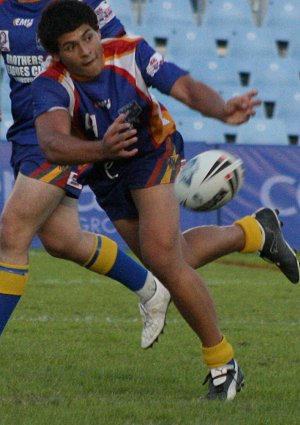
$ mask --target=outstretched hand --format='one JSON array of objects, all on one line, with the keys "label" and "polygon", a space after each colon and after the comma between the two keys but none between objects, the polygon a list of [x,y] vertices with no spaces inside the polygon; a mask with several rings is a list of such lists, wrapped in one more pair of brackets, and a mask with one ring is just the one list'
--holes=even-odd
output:
[{"label": "outstretched hand", "polygon": [[247,122],[250,118],[250,117],[254,116],[256,112],[256,108],[261,105],[261,100],[256,98],[258,92],[256,90],[252,90],[242,95],[237,96],[230,99],[226,102],[225,109],[225,117],[224,121],[228,124],[237,125]]},{"label": "outstretched hand", "polygon": [[120,114],[116,119],[109,127],[100,143],[102,143],[102,148],[103,154],[106,159],[114,160],[124,158],[129,158],[134,156],[138,152],[137,148],[128,149],[137,142],[137,130],[131,127],[131,125],[125,121],[126,118],[126,114]]}]

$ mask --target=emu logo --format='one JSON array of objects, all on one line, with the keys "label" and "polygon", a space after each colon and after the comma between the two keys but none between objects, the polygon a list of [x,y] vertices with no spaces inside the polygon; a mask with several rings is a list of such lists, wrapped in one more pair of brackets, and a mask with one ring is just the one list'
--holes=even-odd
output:
[{"label": "emu logo", "polygon": [[16,18],[15,20],[14,18],[13,25],[16,26],[23,26],[27,28],[30,28],[33,24],[33,19],[20,18]]}]

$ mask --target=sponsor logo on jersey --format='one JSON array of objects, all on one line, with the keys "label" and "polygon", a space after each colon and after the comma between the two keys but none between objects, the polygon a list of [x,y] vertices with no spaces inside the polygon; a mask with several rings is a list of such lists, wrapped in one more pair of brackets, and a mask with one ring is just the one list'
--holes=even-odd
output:
[{"label": "sponsor logo on jersey", "polygon": [[146,69],[147,73],[152,77],[155,75],[160,68],[163,63],[163,59],[162,55],[156,52],[151,57],[148,65]]},{"label": "sponsor logo on jersey", "polygon": [[0,30],[0,51],[6,52],[10,51],[9,36],[9,35],[8,31],[4,30]]},{"label": "sponsor logo on jersey", "polygon": [[100,29],[102,28],[109,22],[113,19],[115,15],[107,1],[102,1],[100,5],[95,8],[95,10],[94,10],[97,16],[98,20],[99,27]]},{"label": "sponsor logo on jersey", "polygon": [[17,18],[13,20],[13,25],[16,26],[23,26],[27,28],[30,28],[33,24],[34,20],[32,19],[21,18]]},{"label": "sponsor logo on jersey", "polygon": [[103,108],[110,109],[111,107],[111,100],[109,99],[104,99],[106,100],[102,100],[96,101],[94,102],[94,106],[97,108]]}]

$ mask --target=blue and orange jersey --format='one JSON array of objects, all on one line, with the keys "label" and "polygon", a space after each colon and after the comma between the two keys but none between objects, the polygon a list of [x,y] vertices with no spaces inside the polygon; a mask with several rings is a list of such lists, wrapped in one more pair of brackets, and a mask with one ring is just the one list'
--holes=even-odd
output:
[{"label": "blue and orange jersey", "polygon": [[[0,51],[3,57],[7,72],[10,79],[10,93],[12,112],[14,122],[7,135],[8,140],[16,142],[20,144],[34,144],[38,143],[34,126],[32,111],[33,111],[30,85],[35,77],[41,72],[46,55],[38,40],[36,33],[39,19],[42,11],[51,0],[38,0],[34,2],[20,2],[17,0],[0,1]],[[102,37],[115,37],[124,33],[124,29],[120,22],[115,16],[106,0],[83,0],[94,9],[97,15]]]},{"label": "blue and orange jersey", "polygon": [[154,87],[168,95],[176,80],[187,72],[174,64],[164,61],[162,56],[157,52],[141,37],[123,37],[107,39],[103,41],[104,68],[99,76],[89,81],[80,81],[73,77],[61,63],[55,61],[33,82],[32,87],[34,102],[34,113],[36,117],[48,111],[63,108],[69,112],[75,126],[83,132],[88,139],[92,140],[101,139],[108,128],[121,112],[128,114],[128,119],[138,131],[138,155],[142,155],[160,146],[163,141],[176,130],[175,124],[167,109],[160,105],[152,94],[150,88]]}]

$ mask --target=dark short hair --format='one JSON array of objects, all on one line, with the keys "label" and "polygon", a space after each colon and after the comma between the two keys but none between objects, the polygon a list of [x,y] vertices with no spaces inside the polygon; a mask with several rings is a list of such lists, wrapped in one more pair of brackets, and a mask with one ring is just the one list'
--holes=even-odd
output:
[{"label": "dark short hair", "polygon": [[78,0],[59,0],[50,3],[44,10],[41,16],[38,26],[38,36],[41,43],[45,50],[51,54],[55,54],[59,52],[58,39],[61,36],[66,33],[74,31],[82,25],[86,24],[90,26],[95,30],[99,30],[97,17],[93,9],[86,4]]}]

